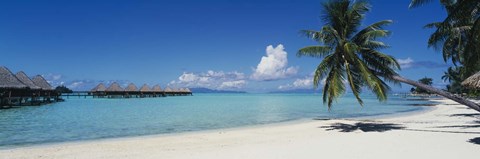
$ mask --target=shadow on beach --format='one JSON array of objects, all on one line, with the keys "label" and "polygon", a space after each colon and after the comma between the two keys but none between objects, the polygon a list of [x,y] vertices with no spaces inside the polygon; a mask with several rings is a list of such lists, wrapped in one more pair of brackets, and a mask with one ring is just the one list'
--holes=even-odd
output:
[{"label": "shadow on beach", "polygon": [[323,126],[319,128],[326,128],[327,131],[337,130],[340,132],[352,132],[358,130],[360,130],[364,132],[382,132],[394,130],[400,130],[406,128],[398,124],[386,123],[369,123],[360,122],[353,124],[335,123],[329,126]]},{"label": "shadow on beach", "polygon": [[480,137],[475,137],[477,138],[470,139],[468,142],[475,144],[480,145]]}]

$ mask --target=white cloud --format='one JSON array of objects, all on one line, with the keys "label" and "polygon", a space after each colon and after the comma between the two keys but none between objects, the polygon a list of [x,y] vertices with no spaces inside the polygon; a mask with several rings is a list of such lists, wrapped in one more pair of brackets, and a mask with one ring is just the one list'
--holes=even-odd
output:
[{"label": "white cloud", "polygon": [[41,75],[47,82],[53,86],[63,85],[65,84],[64,77],[64,76],[60,74],[48,73],[49,74],[45,74]]},{"label": "white cloud", "polygon": [[254,72],[251,76],[251,79],[260,81],[264,81],[281,79],[289,77],[293,75],[296,75],[298,71],[298,67],[287,67],[288,64],[287,53],[284,49],[283,45],[279,44],[275,49],[272,45],[267,46],[266,51],[266,56],[262,57],[260,62],[254,70]]},{"label": "white cloud", "polygon": [[408,68],[412,67],[414,63],[414,60],[409,57],[405,59],[397,59],[397,61],[400,65],[400,67],[405,69]]},{"label": "white cloud", "polygon": [[299,89],[313,89],[313,77],[311,76],[307,76],[307,77],[302,78],[298,78],[291,84],[281,85],[277,88],[281,90]]},{"label": "white cloud", "polygon": [[230,81],[222,82],[220,86],[219,85],[219,89],[240,89],[242,88],[246,85],[246,81],[244,80],[238,80],[236,81]]},{"label": "white cloud", "polygon": [[243,88],[246,84],[245,77],[244,73],[237,72],[237,71],[232,72],[214,71],[210,70],[203,73],[190,73],[184,72],[177,80],[171,81],[168,85],[172,87],[203,87],[213,89],[239,89]]}]

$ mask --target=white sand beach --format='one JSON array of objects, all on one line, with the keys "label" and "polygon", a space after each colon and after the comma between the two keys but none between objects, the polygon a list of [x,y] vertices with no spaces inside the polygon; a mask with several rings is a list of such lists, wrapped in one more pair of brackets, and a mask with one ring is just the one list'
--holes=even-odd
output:
[{"label": "white sand beach", "polygon": [[254,127],[189,133],[174,135],[160,135],[114,139],[61,143],[0,150],[0,158],[5,159],[67,158],[86,159],[106,159],[131,158],[146,159],[150,158],[181,159],[199,158],[238,159],[256,158],[269,159],[285,159],[352,158],[358,159],[393,158],[433,158],[437,159],[456,158],[468,159],[478,158],[480,151],[480,114],[448,100],[437,100],[443,103],[431,111],[412,114],[407,116],[367,119],[337,120],[315,120],[303,122],[276,124]]}]

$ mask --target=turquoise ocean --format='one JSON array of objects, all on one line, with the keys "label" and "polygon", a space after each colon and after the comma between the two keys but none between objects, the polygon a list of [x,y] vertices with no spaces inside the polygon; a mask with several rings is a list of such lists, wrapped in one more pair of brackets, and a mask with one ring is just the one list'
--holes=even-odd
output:
[{"label": "turquoise ocean", "polygon": [[382,115],[397,114],[401,112],[409,112],[420,111],[431,108],[414,106],[418,104],[429,104],[429,101],[390,95],[388,101],[384,103],[379,102],[374,96],[367,95],[363,96],[365,104],[362,108],[351,95],[346,95],[338,100],[330,111],[323,104],[321,94],[206,94],[198,93],[193,96],[182,96],[158,98],[135,98],[125,99],[85,98],[71,97],[62,102],[41,106],[29,106],[0,110],[0,148],[17,147],[40,144],[110,138],[159,134],[167,134],[196,131],[250,126],[299,120],[311,120],[317,118],[347,118]]}]

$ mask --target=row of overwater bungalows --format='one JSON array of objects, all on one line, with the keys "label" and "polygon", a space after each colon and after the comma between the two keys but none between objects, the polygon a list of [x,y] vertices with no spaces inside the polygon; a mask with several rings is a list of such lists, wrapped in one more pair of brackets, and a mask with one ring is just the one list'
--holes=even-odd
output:
[{"label": "row of overwater bungalows", "polygon": [[191,89],[187,88],[174,89],[166,87],[163,91],[160,85],[156,85],[151,88],[146,84],[139,88],[135,84],[131,83],[124,89],[117,82],[113,82],[108,88],[102,83],[99,84],[90,91],[91,95],[95,98],[139,98],[154,97],[177,96],[181,96],[192,95]]},{"label": "row of overwater bungalows", "polygon": [[6,108],[14,106],[27,105],[40,105],[42,104],[60,101],[62,100],[60,97],[61,94],[54,90],[50,84],[40,75],[34,76],[33,78],[29,78],[23,71],[14,74],[7,68],[3,66],[0,66],[0,108]]}]

